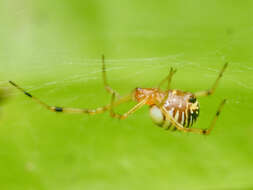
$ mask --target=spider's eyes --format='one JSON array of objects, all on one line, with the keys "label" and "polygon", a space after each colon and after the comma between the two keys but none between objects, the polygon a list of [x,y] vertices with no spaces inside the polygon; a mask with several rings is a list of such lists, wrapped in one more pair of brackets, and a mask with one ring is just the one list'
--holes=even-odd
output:
[{"label": "spider's eyes", "polygon": [[194,103],[196,102],[196,98],[195,97],[191,97],[189,100],[189,102]]}]

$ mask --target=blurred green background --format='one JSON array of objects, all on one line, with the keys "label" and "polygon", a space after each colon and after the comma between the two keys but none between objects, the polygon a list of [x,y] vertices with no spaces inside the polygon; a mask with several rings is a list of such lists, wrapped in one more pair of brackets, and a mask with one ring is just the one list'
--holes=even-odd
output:
[{"label": "blurred green background", "polygon": [[[3,88],[10,87],[7,91],[11,95],[1,107],[0,124],[0,190],[69,190],[92,189],[191,189],[195,190],[230,189],[253,189],[253,103],[253,1],[219,0],[138,1],[94,0],[73,1],[63,0],[0,0],[0,84]],[[104,90],[100,72],[101,64],[100,58],[103,53],[106,57],[108,80],[112,86],[122,94],[126,94],[136,87],[155,87],[168,73],[170,66],[176,67],[178,71],[173,80],[172,87],[193,92],[209,88],[215,79],[222,65],[228,60],[229,65],[214,96],[200,99],[201,115],[195,127],[207,128],[221,100],[227,98],[228,102],[223,111],[212,134],[206,137],[199,135],[165,131],[155,126],[150,119],[147,106],[123,121],[112,119],[108,113],[92,116],[59,114],[49,112],[26,97],[8,84],[8,80],[15,81],[34,95],[53,105],[76,107],[93,108],[107,104],[111,98]],[[135,103],[126,103],[116,110],[122,112],[127,111]]]}]

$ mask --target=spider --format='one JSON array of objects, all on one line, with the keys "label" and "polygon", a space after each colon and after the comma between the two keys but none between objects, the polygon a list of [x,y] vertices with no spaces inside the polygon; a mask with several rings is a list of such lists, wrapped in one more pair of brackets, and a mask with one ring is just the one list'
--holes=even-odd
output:
[{"label": "spider", "polygon": [[[151,118],[155,124],[168,130],[168,129],[207,135],[212,131],[220,113],[227,99],[222,100],[208,129],[193,128],[191,127],[199,115],[199,104],[196,98],[203,96],[209,96],[213,94],[224,72],[229,63],[225,63],[212,87],[208,90],[197,92],[196,93],[186,92],[179,90],[174,90],[170,89],[171,80],[176,71],[175,69],[171,68],[167,77],[162,80],[156,88],[136,88],[128,95],[121,97],[118,92],[111,88],[107,82],[107,80],[104,55],[102,55],[102,76],[105,90],[112,95],[110,103],[102,107],[99,107],[95,109],[69,108],[55,106],[51,106],[35,97],[13,82],[9,81],[12,85],[21,91],[27,96],[47,109],[53,112],[58,112],[82,114],[88,114],[92,115],[102,113],[106,111],[109,111],[112,117],[120,119],[126,119],[131,114],[135,112],[145,105],[150,106],[150,114]],[[131,100],[135,101],[138,103],[128,111],[123,114],[115,113],[113,108],[118,105],[125,102],[129,101]],[[159,88],[167,81],[168,89],[164,91]]]}]

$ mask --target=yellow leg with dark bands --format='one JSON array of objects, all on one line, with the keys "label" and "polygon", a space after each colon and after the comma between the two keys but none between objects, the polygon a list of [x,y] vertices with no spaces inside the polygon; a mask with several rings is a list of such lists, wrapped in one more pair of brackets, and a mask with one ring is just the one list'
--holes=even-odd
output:
[{"label": "yellow leg with dark bands", "polygon": [[195,96],[198,97],[203,96],[207,96],[212,95],[217,87],[220,80],[224,72],[228,65],[228,63],[225,63],[218,76],[216,80],[211,88],[211,89],[204,91],[202,91],[194,93]]},{"label": "yellow leg with dark bands", "polygon": [[[31,98],[33,100],[47,109],[54,112],[72,113],[81,114],[88,114],[92,115],[102,113],[110,109],[111,104],[109,104],[105,106],[93,109],[77,108],[68,108],[55,106],[51,106],[45,103],[39,99],[27,92],[22,88],[15,83],[11,81],[9,81],[10,83],[11,84],[21,91],[27,96]],[[126,96],[121,98],[114,103],[115,106],[130,100],[132,99],[132,94]]]}]

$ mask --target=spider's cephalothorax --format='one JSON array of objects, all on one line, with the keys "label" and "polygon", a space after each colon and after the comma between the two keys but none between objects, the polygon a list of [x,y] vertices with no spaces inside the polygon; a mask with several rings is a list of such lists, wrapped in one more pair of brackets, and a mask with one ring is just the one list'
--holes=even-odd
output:
[{"label": "spider's cephalothorax", "polygon": [[172,129],[176,129],[169,120],[167,120],[159,105],[165,108],[166,112],[172,117],[179,123],[186,127],[190,127],[196,120],[199,114],[199,104],[195,96],[191,93],[178,90],[174,90],[162,91],[156,88],[136,88],[135,93],[135,98],[138,102],[143,100],[143,99],[147,98],[147,103],[150,107],[150,115],[152,119],[157,125],[168,128]]}]

